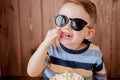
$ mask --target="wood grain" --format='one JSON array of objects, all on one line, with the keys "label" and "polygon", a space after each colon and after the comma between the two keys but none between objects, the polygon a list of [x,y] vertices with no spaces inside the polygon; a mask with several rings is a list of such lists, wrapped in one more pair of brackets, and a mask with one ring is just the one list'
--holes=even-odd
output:
[{"label": "wood grain", "polygon": [[111,60],[112,61],[111,64],[111,77],[115,78],[117,78],[115,77],[120,78],[120,30],[119,32],[120,28],[120,0],[113,0],[113,9],[112,7],[113,11],[112,9],[113,14],[112,18],[113,16],[112,23],[112,33],[111,34],[112,38],[112,42],[111,51],[112,49],[111,54],[112,54],[111,57],[112,57]]},{"label": "wood grain", "polygon": [[0,7],[1,11],[0,16],[0,46],[1,62],[1,74],[4,76],[17,75],[18,77],[21,73],[21,58],[20,53],[21,55],[20,46],[20,38],[19,25],[19,21],[18,17],[19,19],[18,10],[18,3],[17,5],[18,1],[16,0],[0,0]]}]

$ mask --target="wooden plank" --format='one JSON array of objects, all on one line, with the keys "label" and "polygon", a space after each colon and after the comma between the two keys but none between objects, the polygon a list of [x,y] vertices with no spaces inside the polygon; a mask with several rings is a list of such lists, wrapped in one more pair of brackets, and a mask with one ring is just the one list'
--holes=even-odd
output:
[{"label": "wooden plank", "polygon": [[120,21],[119,23],[120,19],[120,0],[113,0],[113,13],[112,28],[112,34],[111,32],[112,38],[112,49],[111,47],[112,51],[112,56],[111,71],[111,77],[116,78],[120,78],[120,30],[119,32],[120,28]]},{"label": "wooden plank", "polygon": [[17,5],[18,1],[16,0],[0,0],[0,47],[1,51],[0,49],[1,59],[1,75],[4,76],[14,76],[12,75],[16,76],[14,75],[19,76],[21,73],[21,64],[20,49],[20,43],[19,28],[19,22],[18,18],[19,20],[18,11],[18,3]]},{"label": "wooden plank", "polygon": [[2,3],[3,5],[3,1],[1,0],[0,3],[0,76],[2,76],[2,36],[3,38],[2,31],[3,31],[2,28],[2,23],[1,19],[3,16],[2,17],[3,11],[2,5],[3,7]]},{"label": "wooden plank", "polygon": [[43,25],[42,27],[41,18],[42,18],[41,15],[41,0],[19,0],[20,14],[20,30],[21,34],[19,35],[21,35],[20,39],[21,37],[21,49],[22,65],[22,75],[24,76],[28,76],[27,73],[27,66],[29,59],[33,53],[37,48],[41,42],[43,38],[42,37],[43,34],[42,29]]},{"label": "wooden plank", "polygon": [[105,64],[107,69],[108,75],[109,77],[110,73],[111,59],[111,25],[112,21],[111,23],[112,19],[112,9],[111,11],[112,7],[112,0],[92,0],[96,5],[97,9],[98,17],[97,23],[94,27],[96,31],[95,35],[93,39],[93,43],[94,42],[98,45],[99,45],[102,51],[104,59]]},{"label": "wooden plank", "polygon": [[55,28],[54,21],[54,17],[58,12],[60,8],[60,7],[63,3],[64,0],[52,0],[54,1],[48,0],[42,0],[42,10],[43,14],[42,12],[43,16],[43,20],[42,18],[43,22],[43,27],[44,33],[43,31],[44,35],[44,38],[48,30],[53,28],[54,26]]}]

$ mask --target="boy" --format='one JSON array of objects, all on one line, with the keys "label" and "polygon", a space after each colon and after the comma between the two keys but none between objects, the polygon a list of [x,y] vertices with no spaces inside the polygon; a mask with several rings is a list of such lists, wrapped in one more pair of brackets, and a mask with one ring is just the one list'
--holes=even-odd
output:
[{"label": "boy", "polygon": [[40,75],[43,71],[44,69],[44,78],[45,80],[49,80],[51,78],[56,74],[58,74],[66,71],[70,72],[74,72],[79,74],[83,76],[85,80],[91,80],[93,77],[98,80],[105,80],[106,78],[106,73],[103,61],[103,57],[101,51],[100,51],[98,46],[95,45],[89,41],[88,40],[92,38],[95,32],[93,26],[96,20],[96,8],[94,4],[91,1],[87,0],[69,0],[71,1],[66,1],[61,8],[58,15],[55,16],[55,20],[56,28],[49,30],[44,40],[40,45],[36,51],[31,58],[28,64],[28,68],[27,71],[30,76],[34,77]]}]

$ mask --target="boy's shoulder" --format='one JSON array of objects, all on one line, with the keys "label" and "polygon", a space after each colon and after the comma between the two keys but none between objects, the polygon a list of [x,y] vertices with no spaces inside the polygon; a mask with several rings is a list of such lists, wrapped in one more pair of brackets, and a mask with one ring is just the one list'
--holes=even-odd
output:
[{"label": "boy's shoulder", "polygon": [[89,47],[89,50],[93,50],[100,51],[100,50],[99,46],[95,45],[96,44],[91,43]]}]

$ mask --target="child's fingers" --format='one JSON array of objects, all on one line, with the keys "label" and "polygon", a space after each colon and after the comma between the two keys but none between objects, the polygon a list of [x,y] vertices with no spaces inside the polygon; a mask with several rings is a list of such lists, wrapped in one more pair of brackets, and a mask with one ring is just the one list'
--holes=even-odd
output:
[{"label": "child's fingers", "polygon": [[59,30],[57,27],[57,38],[60,38],[62,36],[62,32],[60,28]]},{"label": "child's fingers", "polygon": [[51,41],[52,40],[53,41],[57,39],[61,39],[60,38],[62,34],[62,31],[60,29],[56,28],[49,30],[47,34],[46,39],[50,40]]}]

